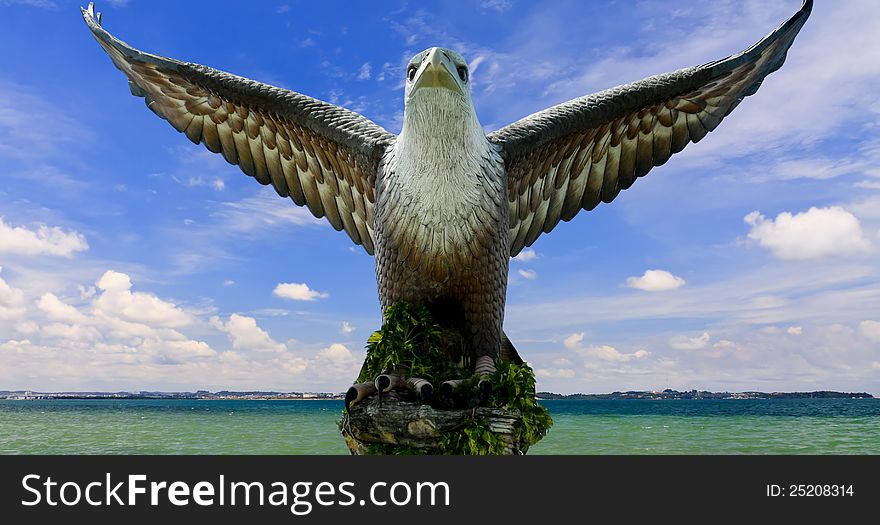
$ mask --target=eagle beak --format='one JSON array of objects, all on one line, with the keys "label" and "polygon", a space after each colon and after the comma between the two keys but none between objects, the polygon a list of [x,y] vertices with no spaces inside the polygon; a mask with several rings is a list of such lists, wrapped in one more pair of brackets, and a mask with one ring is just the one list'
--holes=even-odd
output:
[{"label": "eagle beak", "polygon": [[415,81],[413,91],[417,90],[422,87],[426,87],[445,88],[463,94],[462,89],[455,76],[455,68],[451,66],[450,60],[437,48],[432,48],[424,61],[424,65],[421,68]]}]

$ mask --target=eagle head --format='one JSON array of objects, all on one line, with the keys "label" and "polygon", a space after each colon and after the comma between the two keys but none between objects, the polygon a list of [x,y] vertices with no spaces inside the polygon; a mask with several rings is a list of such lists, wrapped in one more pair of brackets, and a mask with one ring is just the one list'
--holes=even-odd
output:
[{"label": "eagle head", "polygon": [[463,57],[451,49],[434,47],[425,50],[413,57],[406,66],[404,128],[420,128],[426,132],[433,128],[454,128],[479,126],[471,95],[469,68]]}]

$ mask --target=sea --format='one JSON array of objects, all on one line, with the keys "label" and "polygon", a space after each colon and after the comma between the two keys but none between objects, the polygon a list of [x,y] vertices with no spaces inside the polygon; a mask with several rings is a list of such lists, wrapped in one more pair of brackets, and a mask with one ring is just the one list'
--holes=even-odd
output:
[{"label": "sea", "polygon": [[[333,400],[90,400],[0,400],[0,454],[255,454],[288,455],[345,454],[349,453],[336,427],[343,410],[342,402]],[[532,455],[735,454],[880,454],[880,399],[734,399],[726,400],[542,400],[555,422],[547,436],[527,452]]]}]

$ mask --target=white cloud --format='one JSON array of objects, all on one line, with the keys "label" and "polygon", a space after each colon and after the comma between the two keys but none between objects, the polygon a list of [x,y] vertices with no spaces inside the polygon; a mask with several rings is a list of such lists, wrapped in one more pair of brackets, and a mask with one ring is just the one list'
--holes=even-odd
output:
[{"label": "white cloud", "polygon": [[189,176],[183,179],[182,179],[175,176],[171,178],[176,182],[188,187],[208,187],[216,191],[222,191],[226,188],[224,180],[216,177],[194,176]]},{"label": "white cloud", "polygon": [[582,332],[578,333],[574,333],[570,335],[565,339],[563,343],[565,347],[573,350],[579,347],[583,340],[585,334]]},{"label": "white cloud", "polygon": [[255,318],[232,313],[225,324],[218,316],[211,317],[210,324],[228,335],[232,343],[232,349],[262,352],[282,352],[286,349],[285,345],[277,342],[265,331],[258,326]]},{"label": "white cloud", "polygon": [[0,253],[4,253],[24,255],[50,255],[66,257],[71,257],[76,252],[88,250],[88,245],[84,236],[74,230],[66,231],[58,227],[49,227],[41,223],[33,230],[20,226],[14,227],[5,223],[2,217],[0,217]]},{"label": "white cloud", "polygon": [[260,188],[255,195],[236,201],[219,203],[219,207],[212,213],[212,217],[219,219],[219,224],[211,226],[212,231],[220,231],[224,236],[231,232],[238,233],[267,232],[274,228],[294,226],[321,225],[327,225],[323,220],[315,218],[306,208],[297,206],[289,200],[279,198],[273,189]]},{"label": "white cloud", "polygon": [[569,368],[539,368],[535,370],[535,374],[537,377],[556,378],[572,378],[576,375],[574,370]]},{"label": "white cloud", "polygon": [[563,342],[564,346],[579,355],[586,358],[595,358],[606,361],[623,362],[634,360],[639,360],[649,356],[651,354],[643,349],[632,353],[622,353],[612,346],[606,345],[596,346],[583,344],[584,332],[570,334]]},{"label": "white cloud", "polygon": [[631,277],[627,278],[626,285],[628,287],[650,292],[656,292],[674,290],[684,285],[686,281],[664,270],[646,270],[641,277]]},{"label": "white cloud", "polygon": [[280,283],[273,289],[273,295],[287,299],[301,301],[312,301],[319,298],[328,298],[329,294],[322,292],[318,292],[309,288],[308,284],[302,283]]},{"label": "white cloud", "polygon": [[792,326],[787,328],[786,333],[790,335],[801,335],[803,331],[803,330],[801,326]]},{"label": "white cloud", "polygon": [[484,10],[493,10],[499,13],[504,12],[508,10],[512,7],[512,0],[481,0],[480,7]]},{"label": "white cloud", "polygon": [[313,377],[318,377],[326,379],[333,378],[337,380],[350,381],[357,375],[362,363],[363,356],[357,356],[344,345],[339,343],[334,343],[320,350],[312,359],[308,360],[308,370]]},{"label": "white cloud", "polygon": [[519,262],[528,262],[533,260],[537,258],[538,256],[537,252],[531,248],[525,248],[516,256],[512,259]]},{"label": "white cloud", "polygon": [[362,65],[357,75],[357,80],[369,80],[371,77],[371,71],[372,67],[370,63],[368,62]]},{"label": "white cloud", "polygon": [[522,277],[529,280],[536,280],[538,276],[536,271],[529,269],[520,269],[519,271],[518,269],[518,274]]},{"label": "white cloud", "polygon": [[709,332],[705,332],[698,337],[676,336],[669,342],[671,348],[678,350],[699,350],[707,347],[711,339]]},{"label": "white cloud", "polygon": [[92,326],[86,326],[79,324],[51,323],[42,327],[41,332],[42,336],[49,339],[57,339],[61,341],[61,344],[76,342],[92,343],[102,339],[102,334],[98,329]]},{"label": "white cloud", "polygon": [[865,253],[871,249],[870,243],[863,233],[859,219],[849,212],[838,206],[825,208],[811,207],[808,211],[794,214],[790,212],[782,212],[774,219],[768,219],[756,210],[745,216],[744,221],[752,227],[747,237],[768,249],[778,258],[788,260],[800,260],[813,259],[831,256],[841,256]]},{"label": "white cloud", "polygon": [[173,303],[159,298],[153,294],[131,291],[132,285],[130,277],[126,274],[110,270],[104,273],[95,285],[103,292],[94,302],[94,309],[96,314],[109,318],[116,318],[129,322],[168,328],[176,328],[191,324],[193,320],[191,315]]},{"label": "white cloud", "polygon": [[864,320],[859,323],[859,331],[861,335],[873,341],[880,342],[880,322],[872,320]]},{"label": "white cloud", "polygon": [[57,9],[57,4],[50,0],[3,0],[3,5],[25,5],[33,7],[49,9]]},{"label": "white cloud", "polygon": [[351,333],[356,329],[347,321],[343,321],[341,329],[341,332],[346,335]]},{"label": "white cloud", "polygon": [[79,324],[87,322],[87,317],[76,308],[63,302],[51,292],[46,292],[37,302],[38,308],[45,313],[50,320],[74,324]]},{"label": "white cloud", "polygon": [[24,334],[33,334],[39,332],[39,326],[35,322],[29,321],[24,321],[15,324],[14,329],[18,332]]},{"label": "white cloud", "polygon": [[0,320],[16,320],[21,318],[24,314],[26,310],[23,305],[23,301],[24,295],[23,291],[10,285],[0,276]]},{"label": "white cloud", "polygon": [[354,357],[352,353],[345,345],[338,343],[334,343],[318,352],[317,357],[329,360],[335,362],[346,362],[352,360]]},{"label": "white cloud", "polygon": [[[216,353],[207,342],[189,338],[175,328],[192,324],[192,315],[170,302],[148,293],[131,291],[132,285],[130,277],[123,273],[108,271],[99,278],[97,288],[77,286],[80,290],[79,304],[66,303],[55,292],[39,290],[40,283],[27,282],[27,288],[37,295],[29,296],[27,292],[9,287],[12,293],[4,287],[5,281],[0,280],[0,303],[16,302],[18,306],[17,319],[10,323],[15,331],[26,335],[28,339],[0,341],[0,383],[32,388],[51,384],[60,387],[75,384],[84,389],[92,389],[101,384],[113,384],[113,388],[131,388],[139,383],[125,385],[125,381],[161,380],[167,373],[169,363],[191,368],[186,371],[190,376]],[[70,283],[65,288],[76,288]]]}]

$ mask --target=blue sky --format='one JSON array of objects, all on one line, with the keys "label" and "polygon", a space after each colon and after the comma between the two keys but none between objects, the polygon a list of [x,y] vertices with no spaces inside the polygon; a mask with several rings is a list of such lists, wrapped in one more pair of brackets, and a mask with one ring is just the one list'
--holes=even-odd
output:
[{"label": "blue sky", "polygon": [[[0,40],[0,377],[0,389],[70,390],[213,389],[345,390],[361,364],[365,339],[380,323],[372,259],[346,237],[178,134],[128,93],[126,82],[88,33],[75,1],[2,0],[6,22]],[[673,387],[730,390],[840,389],[880,393],[880,98],[880,4],[820,0],[783,66],[714,132],[638,182],[615,201],[559,226],[512,263],[505,330],[538,374],[539,389],[573,393]],[[721,58],[747,48],[796,11],[800,1],[529,2],[510,0],[471,2],[155,2],[114,0],[99,4],[107,30],[139,49],[232,72],[347,106],[396,133],[402,118],[403,68],[411,55],[434,45],[455,48],[471,63],[474,103],[487,132],[561,101],[641,78]]]}]

